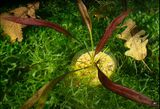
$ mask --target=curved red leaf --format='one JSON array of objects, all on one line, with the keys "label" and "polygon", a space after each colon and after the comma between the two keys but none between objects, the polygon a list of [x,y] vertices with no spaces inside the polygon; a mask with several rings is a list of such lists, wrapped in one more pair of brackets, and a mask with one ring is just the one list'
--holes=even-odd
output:
[{"label": "curved red leaf", "polygon": [[120,16],[116,17],[106,29],[104,34],[103,35],[101,39],[97,45],[95,52],[95,55],[99,53],[102,49],[110,36],[111,36],[113,31],[115,30],[117,25],[121,23],[126,16],[128,15],[129,11],[124,11],[126,12],[123,12]]},{"label": "curved red leaf", "polygon": [[[45,104],[44,104],[47,99],[49,91],[57,85],[57,83],[59,83],[61,81],[67,76],[71,73],[82,70],[85,68],[81,68],[83,69],[78,69],[73,71],[67,72],[69,73],[64,73],[64,74],[58,77],[53,79],[44,85],[43,84],[43,88],[42,86],[36,93],[34,93],[32,97],[31,97],[24,103],[20,109],[30,109],[37,101],[38,103],[37,108],[40,108],[38,107],[42,108]],[[86,68],[88,68],[87,66]]]},{"label": "curved red leaf", "polygon": [[98,70],[98,77],[103,86],[108,89],[115,93],[127,98],[136,102],[140,103],[154,107],[159,107],[159,106],[156,102],[145,96],[133,90],[117,84],[112,82],[113,81],[109,80],[107,76],[104,76],[106,75],[102,72],[101,72],[99,68],[97,66]]},{"label": "curved red leaf", "polygon": [[33,18],[23,18],[12,16],[7,16],[9,17],[4,17],[4,19],[14,22],[19,23],[25,25],[30,25],[39,26],[48,27],[54,29],[59,32],[64,33],[62,34],[69,35],[70,37],[71,34],[65,29],[57,24],[47,21]]},{"label": "curved red leaf", "polygon": [[[48,93],[53,87],[57,85],[57,83],[58,83],[64,79],[69,73],[66,73],[50,81],[44,85],[43,84],[43,88],[42,86],[34,95],[33,93],[33,96],[26,101],[21,108],[22,109],[30,109],[35,103],[41,99],[45,98],[43,99],[46,99],[42,102],[45,103],[45,101],[47,98]],[[42,105],[44,105],[43,103]]]},{"label": "curved red leaf", "polygon": [[86,24],[89,31],[91,34],[92,29],[92,25],[91,20],[88,13],[87,9],[82,0],[77,0],[78,6],[82,17],[85,23]]}]

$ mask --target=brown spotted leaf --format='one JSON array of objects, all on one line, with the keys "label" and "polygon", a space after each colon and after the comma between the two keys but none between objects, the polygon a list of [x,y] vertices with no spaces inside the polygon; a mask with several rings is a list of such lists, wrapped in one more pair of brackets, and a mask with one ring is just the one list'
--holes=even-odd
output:
[{"label": "brown spotted leaf", "polygon": [[129,56],[137,60],[143,60],[147,55],[147,50],[146,46],[148,42],[147,35],[143,37],[139,37],[143,34],[144,36],[145,32],[146,31],[142,30],[141,31],[135,34],[136,35],[130,38],[130,39],[126,41],[125,46],[130,49],[126,51],[125,54],[127,56]]},{"label": "brown spotted leaf", "polygon": [[137,26],[136,25],[136,21],[135,23],[132,19],[128,19],[124,24],[123,26],[127,26],[127,27],[122,33],[118,35],[118,38],[122,39],[126,41],[125,43],[125,47],[129,48],[130,49],[126,51],[125,54],[127,56],[129,56],[137,60],[143,60],[147,55],[147,50],[146,46],[148,42],[147,36],[149,36],[144,34],[147,33],[143,30],[139,30]]},{"label": "brown spotted leaf", "polygon": [[129,11],[126,11],[124,12],[113,20],[110,25],[106,28],[105,32],[102,37],[98,44],[97,45],[95,53],[95,56],[97,54],[102,50],[110,36],[111,36],[113,31],[115,30],[117,25],[121,23],[126,16],[128,15]]},{"label": "brown spotted leaf", "polygon": [[157,103],[149,98],[141,94],[140,93],[128,88],[117,84],[113,82],[102,72],[101,71],[97,66],[98,72],[98,77],[103,86],[108,89],[115,93],[120,95],[131,100],[135,101],[135,102],[147,105],[154,107],[158,107],[159,106],[158,103]]},{"label": "brown spotted leaf", "polygon": [[77,0],[79,9],[82,17],[87,26],[88,29],[91,34],[92,29],[92,25],[88,12],[86,7],[82,1],[83,0]]}]

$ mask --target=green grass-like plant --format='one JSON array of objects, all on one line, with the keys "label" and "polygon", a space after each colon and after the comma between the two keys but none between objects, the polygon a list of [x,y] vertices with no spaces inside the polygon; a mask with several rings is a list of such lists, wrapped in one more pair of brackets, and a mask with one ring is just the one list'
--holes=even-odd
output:
[{"label": "green grass-like plant", "polygon": [[[123,87],[112,82],[106,77],[96,65],[98,62],[96,63],[95,64],[93,60],[93,66],[97,67],[98,71],[98,76],[102,84],[103,85],[107,88],[118,94],[128,98],[135,101],[152,106],[157,106],[157,104],[148,98],[145,97],[139,93],[136,92],[130,89]],[[42,108],[48,96],[48,92],[59,82],[65,78],[68,74],[75,72],[76,71],[69,71],[69,72],[64,74],[61,76],[55,79],[55,78],[46,84],[35,93],[22,107],[23,108],[29,108],[37,102],[38,102],[37,108]],[[25,19],[14,17],[8,17],[6,19],[19,23],[28,25],[30,22],[30,25],[44,26],[45,24],[47,27],[51,27],[55,29],[60,32],[64,33],[66,35],[70,35],[71,37],[70,33],[61,27],[52,23],[40,20],[34,19]],[[100,41],[96,47],[95,54],[92,58],[94,59],[94,56],[100,52],[103,48],[105,44],[109,37],[110,35],[111,37],[112,32],[121,21],[127,16],[128,12],[125,12],[123,13],[111,22],[111,23],[106,30],[106,31]],[[93,49],[94,51],[94,47],[92,35],[92,29],[89,29],[91,44],[92,51]],[[72,38],[79,44],[79,43],[76,38],[75,40],[72,36]],[[88,29],[89,28],[91,28],[89,23]],[[85,16],[84,19],[85,21]],[[49,26],[52,25],[54,26]],[[40,21],[40,25],[39,23]],[[79,70],[81,70],[80,68]],[[137,97],[138,95],[138,99]],[[139,98],[140,96],[140,100]]]}]

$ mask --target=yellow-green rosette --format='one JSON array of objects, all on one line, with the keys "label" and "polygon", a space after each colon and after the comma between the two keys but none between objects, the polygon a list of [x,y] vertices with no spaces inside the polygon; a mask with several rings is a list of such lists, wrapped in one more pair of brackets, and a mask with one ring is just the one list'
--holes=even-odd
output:
[{"label": "yellow-green rosette", "polygon": [[74,78],[80,82],[88,84],[94,86],[92,85],[96,86],[100,84],[99,79],[98,81],[98,76],[97,72],[98,73],[97,69],[95,65],[96,62],[97,64],[97,65],[105,75],[106,75],[109,79],[115,70],[117,65],[116,66],[116,61],[114,57],[109,53],[103,52],[98,53],[94,58],[94,59],[90,57],[94,56],[94,51],[90,51],[88,52],[84,50],[76,54],[74,58],[73,59],[72,63],[72,67],[74,70],[81,69],[83,69],[78,71],[77,71],[73,74]]}]

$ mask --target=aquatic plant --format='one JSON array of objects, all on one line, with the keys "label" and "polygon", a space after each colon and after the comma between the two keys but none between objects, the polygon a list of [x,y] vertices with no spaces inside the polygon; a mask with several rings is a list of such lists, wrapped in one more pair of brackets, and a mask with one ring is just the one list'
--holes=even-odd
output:
[{"label": "aquatic plant", "polygon": [[[121,23],[126,16],[127,16],[129,12],[127,11],[125,12],[124,12],[119,16],[114,19],[106,29],[104,34],[97,45],[94,53],[90,55],[91,61],[92,62],[91,65],[93,67],[97,69],[98,73],[98,77],[103,86],[112,91],[120,95],[137,102],[151,106],[153,106],[157,107],[158,105],[158,104],[149,98],[137,92],[130,89],[117,84],[112,82],[101,70],[101,69],[98,65],[100,62],[100,60],[94,61],[95,57],[101,52],[108,39],[112,34],[114,30],[115,30],[117,25]],[[32,106],[37,102],[38,102],[38,105],[36,105],[40,108],[43,108],[44,105],[48,95],[48,93],[56,84],[62,80],[67,76],[72,73],[74,74],[74,72],[86,69],[91,66],[87,66],[86,67],[72,71],[66,73],[59,77],[50,81],[41,88],[22,106],[22,109],[26,109],[31,107]],[[33,18],[22,18],[14,17],[10,16],[12,17],[6,17],[5,19],[18,23],[20,23],[26,25],[31,25],[44,26],[53,28],[58,31],[70,36],[78,43],[77,39],[74,38],[69,32],[58,25],[47,21],[35,19]],[[94,51],[94,47],[92,34],[92,30],[91,21],[88,14],[87,15],[87,10],[85,6],[81,0],[78,0],[78,2],[80,9],[81,14],[89,30],[91,43],[91,47],[92,51]]]}]

